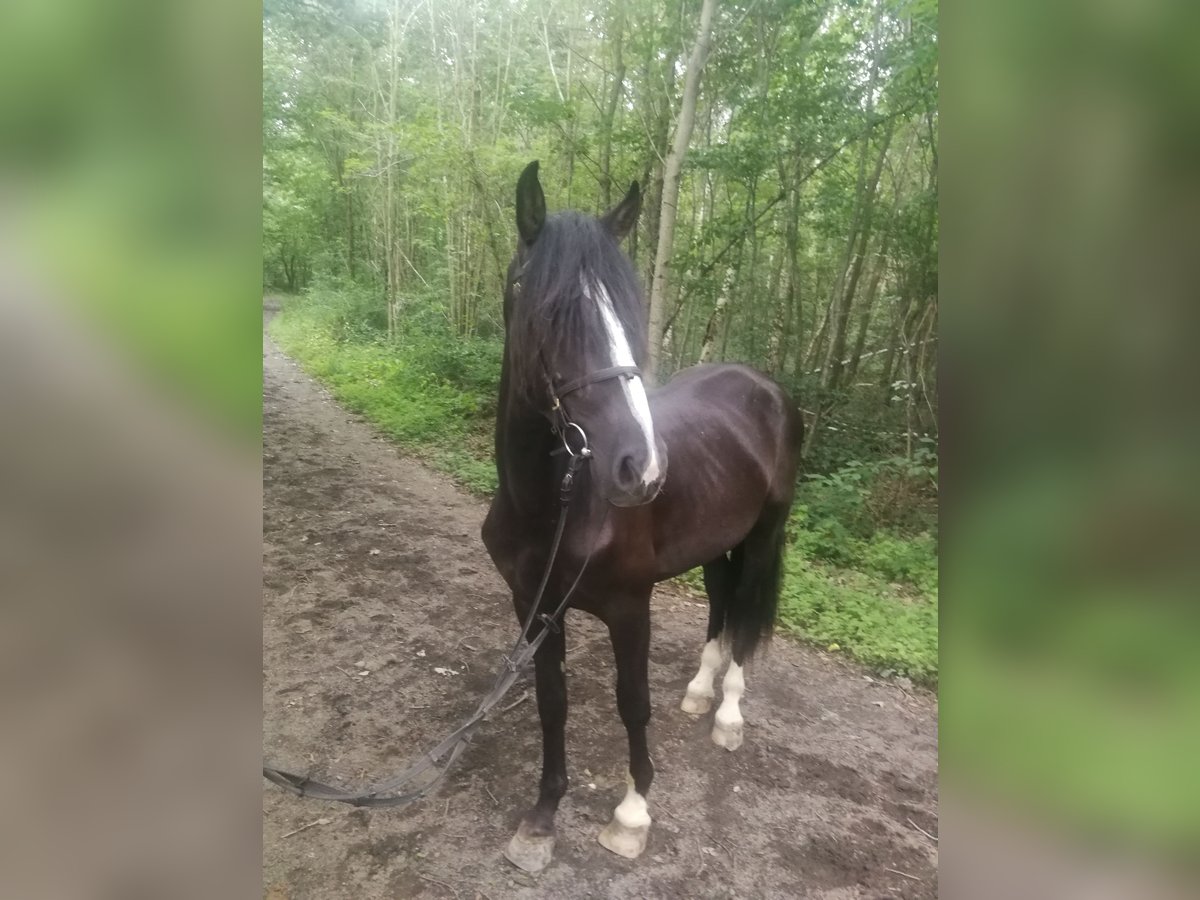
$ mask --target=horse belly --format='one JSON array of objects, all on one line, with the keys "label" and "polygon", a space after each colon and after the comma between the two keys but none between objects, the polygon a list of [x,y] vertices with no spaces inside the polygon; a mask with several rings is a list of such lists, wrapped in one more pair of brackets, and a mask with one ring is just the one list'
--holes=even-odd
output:
[{"label": "horse belly", "polygon": [[654,394],[651,404],[660,435],[667,447],[667,477],[655,506],[655,546],[661,579],[712,561],[741,543],[770,503],[790,501],[796,466],[786,464],[798,456],[800,439],[789,424],[796,408],[779,386],[761,374],[742,366],[721,364],[684,370]]},{"label": "horse belly", "polygon": [[658,580],[671,577],[712,561],[740,544],[758,519],[766,502],[769,483],[765,475],[749,462],[738,471],[722,466],[723,471],[708,470],[707,477],[686,478],[678,474],[672,486],[670,470],[661,500],[661,508],[655,510],[655,546],[658,565]]}]

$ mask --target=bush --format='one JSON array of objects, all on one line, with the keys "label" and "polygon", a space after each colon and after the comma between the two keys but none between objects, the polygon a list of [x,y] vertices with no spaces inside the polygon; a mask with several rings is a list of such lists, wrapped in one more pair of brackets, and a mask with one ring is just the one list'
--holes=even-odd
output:
[{"label": "bush", "polygon": [[861,559],[863,568],[891,582],[906,583],[927,594],[936,593],[938,584],[937,547],[931,535],[924,533],[912,538],[903,538],[881,532],[874,536],[863,548]]},{"label": "bush", "polygon": [[936,458],[923,447],[910,459],[894,457],[871,463],[852,461],[830,474],[808,476],[800,483],[790,529],[791,540],[809,556],[838,565],[868,571],[888,580],[903,582],[922,591],[936,590]]},{"label": "bush", "polygon": [[785,575],[780,597],[779,620],[781,626],[833,651],[846,651],[860,661],[886,674],[903,675],[927,685],[936,684],[938,669],[938,607],[936,595],[912,599],[890,591],[868,575],[850,570],[829,571],[804,559],[800,553],[789,553],[785,560]]}]

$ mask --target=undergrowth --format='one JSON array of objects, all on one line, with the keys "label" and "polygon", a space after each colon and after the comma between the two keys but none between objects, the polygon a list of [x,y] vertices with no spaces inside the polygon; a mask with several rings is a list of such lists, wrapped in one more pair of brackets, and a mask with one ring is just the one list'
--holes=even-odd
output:
[{"label": "undergrowth", "polygon": [[[926,685],[936,684],[938,669],[938,582],[936,532],[936,460],[930,448],[922,448],[909,459],[890,459],[868,464],[853,461],[835,472],[801,480],[790,523],[779,612],[779,628],[836,653],[845,653],[883,674],[903,675]],[[329,388],[340,404],[365,417],[405,448],[476,494],[489,495],[498,485],[492,457],[492,433],[502,346],[499,341],[453,335],[434,303],[412,304],[421,311],[403,318],[395,341],[387,341],[377,302],[366,291],[319,286],[301,298],[289,298],[269,329],[280,347]],[[679,579],[688,588],[703,591],[700,569]]]}]

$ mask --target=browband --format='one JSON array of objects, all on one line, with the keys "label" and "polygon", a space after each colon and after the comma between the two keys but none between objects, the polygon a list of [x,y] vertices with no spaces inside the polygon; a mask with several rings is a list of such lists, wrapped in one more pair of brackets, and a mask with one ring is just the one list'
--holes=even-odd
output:
[{"label": "browband", "polygon": [[556,398],[560,399],[588,385],[617,378],[628,377],[642,377],[642,372],[638,366],[612,366],[586,375],[568,382],[554,389]]}]

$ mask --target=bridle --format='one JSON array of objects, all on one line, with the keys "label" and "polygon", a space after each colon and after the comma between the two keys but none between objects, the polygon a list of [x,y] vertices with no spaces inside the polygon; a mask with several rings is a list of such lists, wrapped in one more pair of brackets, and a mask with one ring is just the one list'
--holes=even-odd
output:
[{"label": "bridle", "polygon": [[[640,378],[644,376],[639,366],[629,365],[607,367],[556,385],[544,357],[539,353],[539,359],[550,403],[548,414],[552,424],[552,429],[564,444],[562,449],[554,451],[554,456],[564,452],[571,455],[581,454],[583,458],[591,458],[591,452],[587,436],[581,426],[571,420],[563,402],[564,398],[590,385],[620,378]],[[521,294],[521,278],[528,264],[527,260],[519,265],[510,282],[510,287],[515,298]],[[572,435],[577,435],[582,443],[578,450],[571,447],[570,440]]]},{"label": "bridle", "polygon": [[[549,413],[552,424],[552,431],[563,441],[563,449],[554,451],[556,455],[563,452],[570,454],[579,452],[590,458],[591,454],[587,436],[582,427],[570,418],[563,401],[565,397],[589,385],[615,379],[641,377],[642,373],[638,366],[611,366],[574,379],[556,387],[543,360],[542,366],[551,402]],[[577,451],[570,446],[570,435],[578,435],[583,444]]]}]

